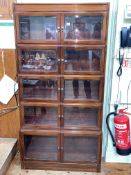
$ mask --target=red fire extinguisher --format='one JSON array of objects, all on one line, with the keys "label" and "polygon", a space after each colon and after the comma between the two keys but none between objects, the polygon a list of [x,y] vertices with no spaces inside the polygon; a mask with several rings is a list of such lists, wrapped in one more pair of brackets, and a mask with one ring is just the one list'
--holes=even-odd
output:
[{"label": "red fire extinguisher", "polygon": [[[120,109],[118,113],[118,115],[116,112],[112,112],[107,115],[106,121],[107,127],[113,142],[113,146],[117,147],[116,148],[116,152],[120,155],[129,155],[131,152],[130,135],[130,128],[129,117],[126,115],[131,115],[131,114],[124,111],[128,108],[124,109]],[[115,135],[115,140],[114,137],[110,129],[109,124],[109,117],[112,115],[114,115],[114,119]]]}]

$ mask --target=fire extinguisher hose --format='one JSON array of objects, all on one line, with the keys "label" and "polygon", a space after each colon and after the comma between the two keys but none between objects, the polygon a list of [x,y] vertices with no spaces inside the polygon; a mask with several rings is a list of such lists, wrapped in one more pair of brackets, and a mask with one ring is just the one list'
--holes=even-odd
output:
[{"label": "fire extinguisher hose", "polygon": [[110,129],[109,124],[109,119],[111,115],[115,115],[114,116],[118,114],[116,112],[112,112],[108,114],[106,118],[106,122],[107,128],[110,134],[113,144],[113,146],[116,146],[116,143],[113,135]]}]

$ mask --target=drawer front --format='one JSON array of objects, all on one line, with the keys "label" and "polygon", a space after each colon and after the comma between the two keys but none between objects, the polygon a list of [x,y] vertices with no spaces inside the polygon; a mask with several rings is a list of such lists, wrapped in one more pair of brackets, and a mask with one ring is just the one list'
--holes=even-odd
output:
[{"label": "drawer front", "polygon": [[63,90],[61,95],[62,101],[67,102],[85,102],[98,102],[102,101],[103,91],[104,90],[103,85],[103,79],[102,77],[88,76],[64,76],[61,83],[63,84],[61,85]]},{"label": "drawer front", "polygon": [[79,129],[96,130],[101,129],[102,113],[102,106],[99,104],[92,105],[82,104],[64,104],[60,107],[62,108],[61,122],[64,129]]},{"label": "drawer front", "polygon": [[34,76],[23,77],[25,76],[21,77],[19,82],[20,92],[20,96],[21,100],[30,101],[34,100],[41,101],[50,101],[48,102],[55,101],[59,101],[60,95],[60,94],[59,90],[58,90],[60,86],[60,82],[59,78],[55,77],[48,76],[40,76],[42,77]]},{"label": "drawer front", "polygon": [[18,71],[21,73],[36,73],[53,74],[58,74],[59,72],[60,67],[60,63],[59,48],[55,46],[51,46],[31,45],[24,46],[26,45],[19,45],[18,48],[18,56],[19,54],[18,61]]},{"label": "drawer front", "polygon": [[21,152],[22,159],[35,160],[51,161],[55,161],[55,162],[59,160],[60,156],[59,149],[58,150],[60,141],[59,136],[60,135],[55,135],[52,133],[53,134],[41,135],[33,135],[21,134],[20,138],[22,143],[21,146],[25,147],[20,150],[24,152]]},{"label": "drawer front", "polygon": [[90,135],[83,133],[79,134],[67,133],[69,134],[64,134],[61,136],[62,138],[61,140],[63,145],[62,148],[63,148],[62,157],[63,162],[70,162],[87,163],[85,162],[98,163],[100,161],[101,149],[100,142],[101,144],[101,138],[102,137],[98,136],[92,134]]},{"label": "drawer front", "polygon": [[55,104],[39,103],[25,103],[21,105],[21,122],[22,126],[26,127],[27,128],[32,128],[36,129],[40,127],[41,128],[56,128],[60,127],[60,105]]}]

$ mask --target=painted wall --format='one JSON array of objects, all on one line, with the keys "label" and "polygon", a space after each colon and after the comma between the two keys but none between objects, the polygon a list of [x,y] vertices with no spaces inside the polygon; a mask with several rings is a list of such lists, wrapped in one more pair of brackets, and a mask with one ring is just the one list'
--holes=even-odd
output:
[{"label": "painted wall", "polygon": [[14,24],[13,20],[0,20],[0,48],[9,49],[15,49],[15,44],[14,29]]},{"label": "painted wall", "polygon": [[[130,4],[131,6],[131,1],[127,0],[119,0],[117,22],[115,30],[117,31],[116,34],[115,46],[114,57],[113,66],[114,64],[113,70],[112,89],[110,107],[110,111],[111,111],[115,110],[113,108],[114,103],[118,103],[119,104],[119,108],[123,108],[128,107],[128,111],[131,112],[131,75],[131,49],[129,48],[124,50],[124,64],[127,60],[128,62],[127,66],[125,63],[123,66],[122,71],[122,75],[119,84],[119,79],[116,74],[117,71],[119,66],[118,61],[118,55],[120,44],[120,33],[121,27],[130,26],[131,26],[131,19],[125,19],[124,16],[125,12],[126,4]],[[127,156],[121,156],[117,154],[116,153],[115,147],[112,146],[112,142],[110,136],[108,135],[107,145],[106,152],[106,161],[109,162],[116,162],[127,163],[131,163],[131,155]],[[113,117],[111,117],[110,124],[111,127],[114,132],[113,121]],[[131,118],[130,120],[130,126],[131,124]],[[127,106],[127,102],[129,103]],[[119,94],[118,92],[119,90]]]}]

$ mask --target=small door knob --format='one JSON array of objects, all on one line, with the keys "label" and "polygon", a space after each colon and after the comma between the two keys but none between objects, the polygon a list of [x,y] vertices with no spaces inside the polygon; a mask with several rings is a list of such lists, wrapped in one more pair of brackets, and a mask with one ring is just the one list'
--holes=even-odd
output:
[{"label": "small door knob", "polygon": [[58,64],[60,64],[60,59],[58,59]]},{"label": "small door knob", "polygon": [[60,27],[57,27],[57,31],[60,32]]},{"label": "small door knob", "polygon": [[61,32],[65,31],[64,30],[64,27],[61,27]]}]

